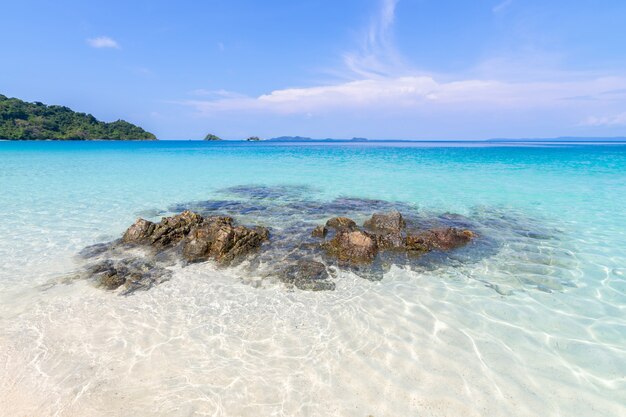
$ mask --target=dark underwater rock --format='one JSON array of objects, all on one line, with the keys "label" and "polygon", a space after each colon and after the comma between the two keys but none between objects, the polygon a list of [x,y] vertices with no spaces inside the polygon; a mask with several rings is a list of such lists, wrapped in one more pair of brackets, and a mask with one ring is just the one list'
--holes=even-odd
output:
[{"label": "dark underwater rock", "polygon": [[428,230],[414,234],[408,234],[406,238],[406,246],[407,250],[421,252],[429,251],[435,249],[445,251],[451,250],[466,245],[475,235],[472,231],[450,227],[446,228],[437,228]]},{"label": "dark underwater rock", "polygon": [[95,280],[96,285],[108,290],[115,290],[121,287],[123,290],[121,294],[126,295],[138,290],[146,290],[170,279],[171,275],[171,271],[141,259],[130,258],[119,260],[105,260],[91,265],[87,268],[87,272],[91,278]]},{"label": "dark underwater rock", "polygon": [[297,263],[290,265],[283,271],[279,275],[279,279],[286,284],[293,285],[298,289],[310,291],[331,291],[335,289],[335,283],[330,279],[331,277],[326,267],[323,263],[317,261],[306,259],[300,259]]}]

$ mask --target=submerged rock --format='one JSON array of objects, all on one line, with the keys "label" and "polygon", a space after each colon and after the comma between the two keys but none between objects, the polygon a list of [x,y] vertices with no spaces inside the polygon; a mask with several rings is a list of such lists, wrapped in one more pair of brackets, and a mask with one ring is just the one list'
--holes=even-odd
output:
[{"label": "submerged rock", "polygon": [[121,287],[123,288],[122,294],[126,295],[138,290],[146,290],[170,279],[171,275],[171,271],[141,259],[130,258],[119,260],[105,260],[91,265],[87,268],[87,272],[97,285],[108,290],[115,290]]},{"label": "submerged rock", "polygon": [[279,279],[286,284],[293,285],[298,289],[312,291],[326,291],[335,289],[335,283],[330,279],[331,277],[326,267],[323,263],[316,261],[307,259],[303,259],[288,267],[279,275]]},{"label": "submerged rock", "polygon": [[406,244],[407,250],[422,252],[438,249],[439,250],[448,251],[466,245],[475,235],[472,231],[449,227],[447,228],[437,228],[428,230],[414,234],[407,235],[406,240]]}]

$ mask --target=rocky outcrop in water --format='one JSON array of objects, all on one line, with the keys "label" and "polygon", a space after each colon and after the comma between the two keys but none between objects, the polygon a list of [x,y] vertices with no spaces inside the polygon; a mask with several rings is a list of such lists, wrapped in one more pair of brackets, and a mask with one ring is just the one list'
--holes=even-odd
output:
[{"label": "rocky outcrop in water", "polygon": [[122,242],[129,244],[146,245],[161,250],[181,244],[182,248],[182,257],[188,262],[199,262],[213,259],[222,264],[226,264],[259,248],[261,244],[269,238],[269,233],[268,229],[260,227],[251,228],[234,224],[234,218],[226,216],[217,216],[205,217],[190,211],[185,211],[178,215],[163,218],[160,223],[156,224],[143,219],[138,219],[123,235]]},{"label": "rocky outcrop in water", "polygon": [[[408,217],[395,210],[392,204],[384,201],[340,198],[325,204],[310,202],[303,197],[309,190],[294,192],[288,187],[234,187],[230,192],[246,196],[244,201],[210,200],[188,208],[181,205],[182,212],[155,222],[140,218],[126,230],[121,239],[107,244],[99,244],[82,250],[81,256],[91,261],[83,273],[100,287],[127,295],[139,289],[148,289],[171,278],[171,266],[210,261],[221,267],[237,266],[244,276],[259,276],[281,282],[290,287],[312,291],[335,290],[339,270],[349,271],[368,280],[380,280],[392,265],[407,266],[445,261],[446,257],[431,254],[445,254],[470,242],[476,235],[465,227],[470,224],[464,217],[442,217],[438,219],[421,219],[416,217],[408,206],[402,210]],[[272,225],[271,237],[268,228],[240,225],[231,215],[244,219],[251,217],[257,221],[266,221]],[[306,221],[309,215],[318,219],[322,224]],[[270,203],[276,199],[282,200],[279,204]],[[361,226],[352,218],[359,219]]]},{"label": "rocky outcrop in water", "polygon": [[[359,229],[355,222],[349,218],[339,217],[330,219],[325,226],[334,228],[336,232],[333,238],[322,244],[328,255],[341,261],[353,264],[371,263],[381,250],[398,250],[412,253],[421,252],[428,252],[434,250],[448,251],[466,245],[475,235],[472,231],[452,227],[415,231],[406,231],[406,223],[402,215],[398,211],[388,213],[375,213],[364,224],[364,230]],[[313,236],[320,236],[315,232]]]}]

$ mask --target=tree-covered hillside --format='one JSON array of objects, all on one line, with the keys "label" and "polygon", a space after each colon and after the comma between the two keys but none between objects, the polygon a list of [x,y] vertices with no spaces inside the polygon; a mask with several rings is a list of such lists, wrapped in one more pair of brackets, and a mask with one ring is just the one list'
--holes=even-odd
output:
[{"label": "tree-covered hillside", "polygon": [[54,105],[50,106],[38,102],[30,103],[21,100],[0,95],[0,139],[21,140],[51,139],[56,140],[92,140],[96,139],[111,140],[152,140],[157,139],[154,135],[137,126],[122,120],[109,123],[98,121],[93,115],[71,111],[68,107]]}]

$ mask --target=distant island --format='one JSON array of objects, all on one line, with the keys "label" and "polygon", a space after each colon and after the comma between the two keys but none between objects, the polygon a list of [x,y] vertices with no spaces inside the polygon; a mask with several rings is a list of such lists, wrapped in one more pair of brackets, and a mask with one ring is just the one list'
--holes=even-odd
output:
[{"label": "distant island", "polygon": [[156,140],[155,135],[135,125],[123,120],[108,123],[100,121],[90,114],[76,112],[67,107],[55,105],[48,105],[38,102],[29,103],[16,98],[9,98],[0,94],[0,139],[17,140]]},{"label": "distant island", "polygon": [[223,140],[219,137],[213,134],[210,133],[206,135],[204,139],[206,141],[219,141]]},{"label": "distant island", "polygon": [[261,139],[259,137],[255,136],[251,136],[246,139],[246,141],[261,141]]}]

